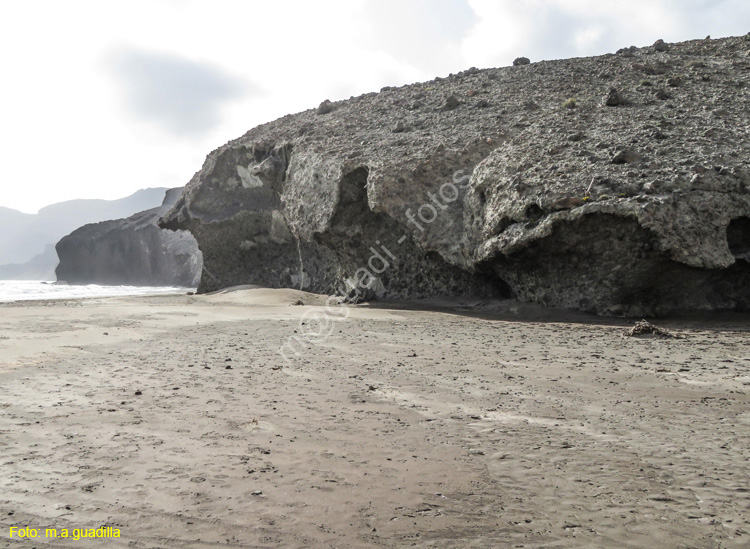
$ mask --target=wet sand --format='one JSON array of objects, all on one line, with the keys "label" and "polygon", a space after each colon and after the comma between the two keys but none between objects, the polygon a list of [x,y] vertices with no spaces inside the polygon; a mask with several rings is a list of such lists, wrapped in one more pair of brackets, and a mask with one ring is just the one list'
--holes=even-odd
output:
[{"label": "wet sand", "polygon": [[[683,339],[625,337],[630,322],[548,311],[511,302],[444,301],[353,307],[347,319],[325,317],[324,298],[295,291],[252,289],[210,296],[152,296],[0,305],[0,547],[307,547],[613,547],[711,548],[750,547],[750,320],[740,315],[659,321]],[[97,528],[104,525],[120,529],[120,539],[74,541],[44,538],[44,528]],[[287,362],[278,353],[279,348],[325,321],[331,336],[316,338]],[[41,529],[35,540],[9,539],[10,526]]]}]

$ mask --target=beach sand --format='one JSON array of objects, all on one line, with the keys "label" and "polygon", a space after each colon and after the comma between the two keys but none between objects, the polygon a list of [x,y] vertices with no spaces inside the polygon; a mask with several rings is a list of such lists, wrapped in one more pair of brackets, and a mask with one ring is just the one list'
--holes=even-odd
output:
[{"label": "beach sand", "polygon": [[[0,304],[0,547],[291,547],[498,547],[685,548],[750,547],[750,320],[738,314],[657,321],[683,338],[627,337],[630,322],[542,309],[512,302],[449,300],[351,307],[345,319],[341,309],[325,310],[323,297],[287,290],[248,289],[206,296],[179,295]],[[46,539],[45,528],[94,528],[117,527],[121,537],[95,540]],[[278,348],[323,326],[328,337],[310,337],[298,356],[280,357]],[[39,528],[36,539],[9,538],[9,527]]]}]

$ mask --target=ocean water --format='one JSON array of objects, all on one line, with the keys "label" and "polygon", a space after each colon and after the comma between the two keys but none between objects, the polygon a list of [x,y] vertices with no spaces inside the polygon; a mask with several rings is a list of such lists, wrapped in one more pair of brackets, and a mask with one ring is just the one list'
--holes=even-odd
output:
[{"label": "ocean water", "polygon": [[127,296],[176,293],[183,293],[195,289],[174,287],[149,287],[127,286],[79,285],[58,285],[50,282],[32,281],[0,280],[0,302],[32,300],[67,299],[75,298]]}]

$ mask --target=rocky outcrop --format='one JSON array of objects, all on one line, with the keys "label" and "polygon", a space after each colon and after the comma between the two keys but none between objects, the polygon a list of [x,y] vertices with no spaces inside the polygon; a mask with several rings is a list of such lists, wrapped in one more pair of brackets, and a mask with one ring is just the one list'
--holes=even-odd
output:
[{"label": "rocky outcrop", "polygon": [[86,225],[78,229],[58,242],[56,248],[60,261],[56,271],[57,278],[72,284],[87,284],[196,287],[200,278],[202,256],[192,235],[184,231],[175,232],[163,230],[157,226],[157,221],[175,202],[183,189],[179,188],[167,190],[162,206],[138,213],[128,218]]},{"label": "rocky outcrop", "polygon": [[191,230],[200,244],[205,264],[200,291],[247,283],[363,296],[416,297],[438,294],[514,295],[523,300],[602,313],[636,315],[705,309],[750,309],[750,56],[750,36],[630,48],[600,57],[533,63],[492,70],[471,69],[445,78],[335,102],[263,125],[211,153],[170,212],[160,222],[164,228]]},{"label": "rocky outcrop", "polygon": [[[127,217],[135,213],[160,206],[167,188],[148,188],[139,190],[129,196],[115,200],[85,199],[68,200],[43,207],[35,214],[26,214],[7,208],[0,207],[0,265],[30,263],[28,275],[38,271],[39,262],[49,255],[47,250],[50,245],[54,246],[60,239],[82,225]],[[56,254],[52,253],[52,264],[46,264],[44,268],[52,272],[57,264]],[[45,257],[34,257],[40,255]]]}]

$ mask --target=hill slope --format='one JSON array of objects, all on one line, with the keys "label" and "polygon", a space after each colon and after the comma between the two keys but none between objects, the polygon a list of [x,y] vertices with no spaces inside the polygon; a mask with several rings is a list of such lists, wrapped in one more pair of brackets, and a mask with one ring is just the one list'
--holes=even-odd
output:
[{"label": "hill slope", "polygon": [[637,315],[700,309],[750,309],[750,40],[750,36],[630,48],[599,57],[543,62],[489,70],[472,69],[450,77],[330,103],[256,128],[210,154],[162,225],[192,231],[205,255],[201,291],[248,283],[368,297],[415,297],[439,294],[513,294],[524,300],[603,313]]}]

